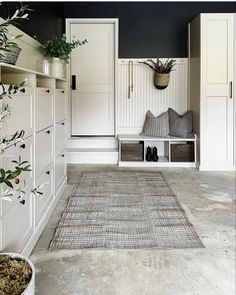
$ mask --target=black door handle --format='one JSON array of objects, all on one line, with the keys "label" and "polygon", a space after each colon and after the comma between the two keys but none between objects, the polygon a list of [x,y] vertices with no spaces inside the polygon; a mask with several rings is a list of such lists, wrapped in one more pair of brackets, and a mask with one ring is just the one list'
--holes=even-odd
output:
[{"label": "black door handle", "polygon": [[72,86],[71,84],[72,90],[76,90],[76,75],[72,75]]},{"label": "black door handle", "polygon": [[24,144],[20,145],[21,148],[25,149],[26,145]]}]

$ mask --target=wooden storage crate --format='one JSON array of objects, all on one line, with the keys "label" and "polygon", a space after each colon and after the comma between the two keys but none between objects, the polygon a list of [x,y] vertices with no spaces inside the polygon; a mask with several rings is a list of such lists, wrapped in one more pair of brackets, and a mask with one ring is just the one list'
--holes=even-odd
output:
[{"label": "wooden storage crate", "polygon": [[170,144],[171,150],[171,162],[194,162],[194,143],[192,142],[187,142],[183,143],[174,143]]},{"label": "wooden storage crate", "polygon": [[144,161],[144,142],[142,141],[138,142],[122,142],[121,145],[121,161]]}]

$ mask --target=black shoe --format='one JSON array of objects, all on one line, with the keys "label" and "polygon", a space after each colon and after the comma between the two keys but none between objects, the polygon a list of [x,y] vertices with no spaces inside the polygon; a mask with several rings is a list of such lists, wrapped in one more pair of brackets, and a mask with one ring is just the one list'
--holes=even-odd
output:
[{"label": "black shoe", "polygon": [[153,151],[152,160],[155,162],[157,162],[159,159],[157,152],[157,148],[155,147],[154,146]]},{"label": "black shoe", "polygon": [[146,155],[146,161],[150,162],[151,160],[152,162],[152,156],[151,149],[148,145]]}]

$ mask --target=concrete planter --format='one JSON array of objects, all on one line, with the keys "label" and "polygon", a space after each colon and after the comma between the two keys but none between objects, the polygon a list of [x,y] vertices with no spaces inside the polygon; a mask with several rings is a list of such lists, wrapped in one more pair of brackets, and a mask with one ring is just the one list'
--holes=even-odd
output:
[{"label": "concrete planter", "polygon": [[35,293],[35,269],[33,263],[26,257],[16,253],[0,253],[3,255],[7,255],[13,258],[19,258],[26,261],[30,266],[32,270],[32,275],[31,280],[28,286],[21,295],[34,295]]}]

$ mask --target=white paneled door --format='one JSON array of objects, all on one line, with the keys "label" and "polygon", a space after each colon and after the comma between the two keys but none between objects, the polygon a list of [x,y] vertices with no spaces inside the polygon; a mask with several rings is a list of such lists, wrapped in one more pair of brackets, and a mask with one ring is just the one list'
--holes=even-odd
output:
[{"label": "white paneled door", "polygon": [[115,69],[115,23],[84,23],[77,22],[75,23],[70,23],[70,36],[71,40],[82,40],[87,39],[88,43],[81,47],[76,48],[72,53],[71,58],[72,92],[72,136],[110,136],[114,135],[114,99],[115,77],[114,73]]},{"label": "white paneled door", "polygon": [[202,118],[201,123],[201,170],[227,170],[233,167],[233,104],[233,91],[232,87],[233,79],[233,14],[203,14],[201,17],[201,32],[202,40],[201,47],[202,61],[201,66],[202,84],[201,93],[202,97],[201,114]]}]

